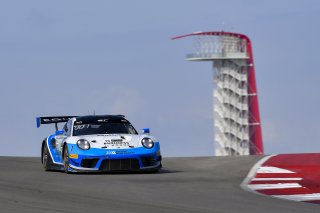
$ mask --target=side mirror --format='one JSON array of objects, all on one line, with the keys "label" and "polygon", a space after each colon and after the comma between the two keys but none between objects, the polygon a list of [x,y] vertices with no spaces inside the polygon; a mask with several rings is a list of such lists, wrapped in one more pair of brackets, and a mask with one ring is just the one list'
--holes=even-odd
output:
[{"label": "side mirror", "polygon": [[145,128],[140,131],[144,134],[150,134],[150,129],[149,128]]},{"label": "side mirror", "polygon": [[62,130],[58,130],[57,132],[56,130],[56,135],[61,135],[65,132]]}]

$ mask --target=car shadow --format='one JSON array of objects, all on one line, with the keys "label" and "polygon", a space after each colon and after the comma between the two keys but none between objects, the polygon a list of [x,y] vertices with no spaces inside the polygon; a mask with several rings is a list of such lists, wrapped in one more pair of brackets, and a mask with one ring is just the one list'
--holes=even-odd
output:
[{"label": "car shadow", "polygon": [[[147,175],[149,174],[156,175],[171,174],[184,172],[185,171],[171,170],[167,168],[163,168],[165,169],[161,169],[158,171],[121,171],[103,172],[80,172],[68,173],[68,175],[137,175],[142,174]],[[54,170],[50,171],[46,171],[48,172],[53,173],[65,173],[64,171]]]},{"label": "car shadow", "polygon": [[121,171],[103,172],[82,172],[70,173],[68,174],[75,175],[140,175],[142,174],[147,175],[151,174],[154,175],[158,175],[174,173],[179,173],[184,171],[171,170],[166,168],[167,169],[161,169],[158,171]]}]

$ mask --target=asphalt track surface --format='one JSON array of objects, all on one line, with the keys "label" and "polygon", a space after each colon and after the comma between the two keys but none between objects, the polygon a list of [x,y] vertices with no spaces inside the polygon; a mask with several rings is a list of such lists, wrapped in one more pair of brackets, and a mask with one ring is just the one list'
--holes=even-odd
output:
[{"label": "asphalt track surface", "polygon": [[231,213],[235,212],[256,213],[297,213],[320,212],[320,205],[288,201],[255,194],[244,190],[239,186],[251,168],[260,158],[256,156],[244,156],[242,157],[212,157],[190,158],[166,158],[163,162],[164,168],[159,174],[114,174],[90,175],[86,174],[68,175],[61,172],[43,172],[39,158],[26,158],[0,157],[0,212],[22,212],[26,213],[65,212],[87,212],[91,213],[100,212],[185,212],[202,212],[219,213],[226,212]]}]

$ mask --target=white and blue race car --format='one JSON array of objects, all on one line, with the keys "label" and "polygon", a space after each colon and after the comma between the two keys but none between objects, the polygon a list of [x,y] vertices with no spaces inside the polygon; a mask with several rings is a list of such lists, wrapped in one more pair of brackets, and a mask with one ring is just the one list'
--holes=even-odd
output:
[{"label": "white and blue race car", "polygon": [[[161,160],[160,144],[150,133],[149,129],[143,129],[140,135],[126,118],[121,115],[91,115],[89,116],[71,116],[37,117],[37,127],[39,128],[41,124],[55,124],[56,128],[56,132],[43,140],[41,152],[41,158],[43,166],[46,171],[55,170],[63,170],[67,173],[78,172],[110,172],[133,171],[145,171],[156,172],[162,167]],[[57,123],[65,123],[64,128],[59,132]]]}]

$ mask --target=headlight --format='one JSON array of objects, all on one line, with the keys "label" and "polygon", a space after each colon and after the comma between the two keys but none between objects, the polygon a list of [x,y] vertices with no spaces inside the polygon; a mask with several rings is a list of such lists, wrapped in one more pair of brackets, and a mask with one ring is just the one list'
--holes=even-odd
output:
[{"label": "headlight", "polygon": [[149,149],[153,147],[154,145],[154,143],[152,139],[148,138],[143,138],[141,141],[142,145],[146,148],[150,148]]},{"label": "headlight", "polygon": [[83,139],[81,139],[77,141],[77,146],[81,149],[86,150],[90,149],[90,144],[87,140]]}]

